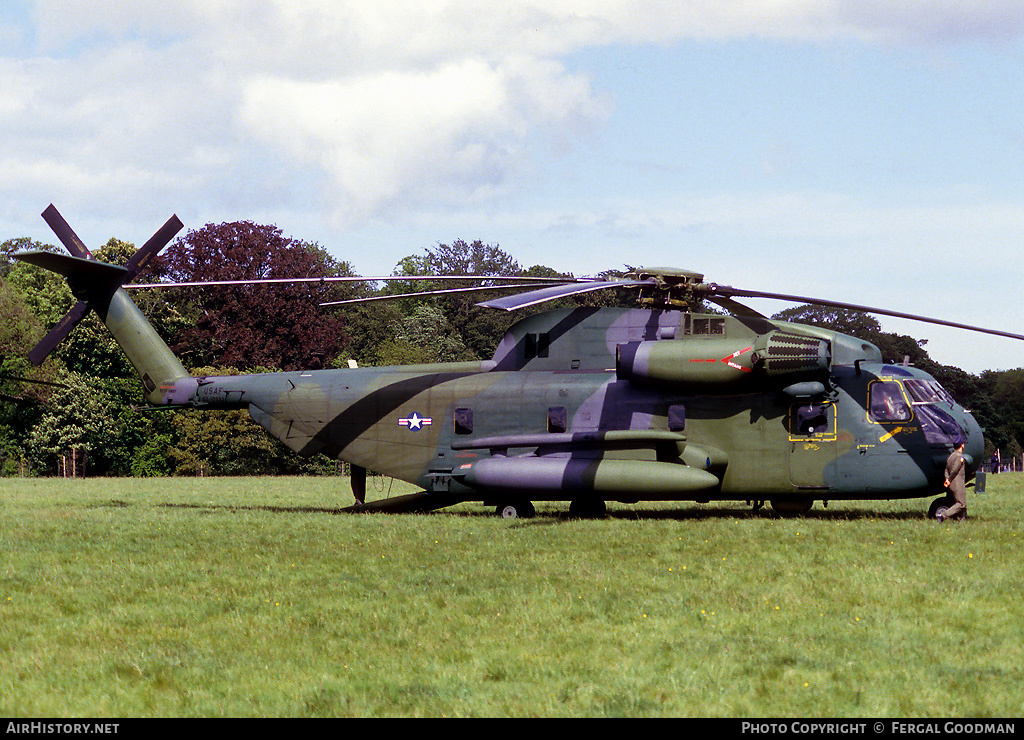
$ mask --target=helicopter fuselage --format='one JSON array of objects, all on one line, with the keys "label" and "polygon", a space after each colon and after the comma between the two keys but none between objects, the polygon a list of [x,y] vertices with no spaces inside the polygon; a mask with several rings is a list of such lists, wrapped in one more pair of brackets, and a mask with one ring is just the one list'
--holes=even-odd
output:
[{"label": "helicopter fuselage", "polygon": [[941,493],[945,462],[957,439],[965,440],[972,474],[984,444],[978,423],[928,374],[912,367],[883,363],[875,345],[827,330],[759,318],[693,314],[676,310],[604,308],[551,311],[522,320],[508,331],[490,362],[379,367],[184,379],[163,388],[161,404],[248,408],[253,418],[289,447],[303,454],[321,452],[360,467],[410,482],[450,500],[574,500],[584,498],[630,502],[645,500],[820,500],[918,497]]},{"label": "helicopter fuselage", "polygon": [[[147,402],[159,407],[242,409],[289,448],[306,455],[321,452],[352,465],[353,491],[360,502],[367,469],[422,486],[430,508],[466,500],[496,501],[503,516],[532,510],[531,500],[586,502],[658,500],[770,500],[779,511],[804,512],[814,500],[916,497],[941,493],[946,458],[963,441],[969,477],[976,473],[984,445],[980,425],[928,374],[904,364],[886,364],[874,344],[821,328],[772,320],[734,301],[735,296],[771,298],[887,314],[1024,340],[1024,335],[854,305],[705,283],[702,274],[674,269],[639,271],[620,281],[575,280],[478,304],[496,309],[515,310],[574,295],[612,288],[636,290],[643,308],[582,308],[548,311],[520,320],[506,333],[490,361],[471,363],[362,368],[193,378],[123,289],[183,225],[173,216],[123,267],[97,261],[52,205],[43,214],[71,256],[38,249],[15,257],[64,276],[78,302],[27,356],[38,365],[91,309],[100,317],[139,375]],[[727,315],[693,312],[705,300],[727,310]]]}]

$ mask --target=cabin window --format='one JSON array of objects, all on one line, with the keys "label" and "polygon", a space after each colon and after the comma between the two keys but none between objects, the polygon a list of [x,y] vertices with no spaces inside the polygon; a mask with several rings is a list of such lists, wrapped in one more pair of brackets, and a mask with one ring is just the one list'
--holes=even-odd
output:
[{"label": "cabin window", "polygon": [[546,332],[542,333],[526,333],[524,340],[525,359],[544,358],[549,357],[550,339],[550,334]]},{"label": "cabin window", "polygon": [[548,432],[555,433],[559,433],[567,431],[568,425],[568,415],[566,407],[549,407],[547,415],[547,426]]},{"label": "cabin window", "polygon": [[800,405],[794,405],[790,408],[788,426],[791,441],[798,442],[836,442],[836,420],[835,405],[831,403],[808,403]]},{"label": "cabin window", "polygon": [[668,409],[668,427],[670,431],[680,432],[685,430],[685,423],[686,417],[684,405],[671,405]]},{"label": "cabin window", "polygon": [[473,433],[473,409],[469,408],[456,408],[454,412],[454,430],[456,434],[465,435]]},{"label": "cabin window", "polygon": [[815,434],[821,434],[827,431],[828,427],[828,418],[827,407],[822,405],[808,405],[798,407],[796,411],[796,434],[808,436]]},{"label": "cabin window", "polygon": [[907,422],[912,418],[912,410],[904,395],[900,384],[895,381],[874,381],[869,388],[869,416],[872,421],[879,422]]},{"label": "cabin window", "polygon": [[692,335],[725,335],[725,318],[694,318],[692,321]]}]

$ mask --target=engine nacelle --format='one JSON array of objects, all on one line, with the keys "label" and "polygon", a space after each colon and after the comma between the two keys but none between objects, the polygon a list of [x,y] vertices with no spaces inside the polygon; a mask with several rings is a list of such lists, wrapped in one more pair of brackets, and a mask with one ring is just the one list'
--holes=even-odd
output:
[{"label": "engine nacelle", "polygon": [[713,385],[744,380],[754,369],[754,346],[748,343],[722,338],[647,341],[618,345],[616,355],[616,367],[617,377],[622,380],[691,384],[704,384]]},{"label": "engine nacelle", "polygon": [[771,376],[799,374],[827,370],[831,361],[829,342],[816,338],[773,331],[759,337],[751,343],[750,339],[711,338],[645,341],[618,345],[616,352],[616,374],[621,380],[702,385],[732,384],[748,380],[753,373]]}]

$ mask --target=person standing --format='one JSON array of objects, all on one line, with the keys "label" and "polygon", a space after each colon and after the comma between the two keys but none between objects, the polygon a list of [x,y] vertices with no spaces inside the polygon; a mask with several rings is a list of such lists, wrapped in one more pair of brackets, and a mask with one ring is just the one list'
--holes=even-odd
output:
[{"label": "person standing", "polygon": [[944,511],[940,511],[937,515],[939,522],[954,518],[959,519],[966,519],[966,464],[963,453],[964,447],[964,441],[958,441],[955,446],[953,451],[947,460],[945,468],[945,479],[944,484],[956,501]]}]

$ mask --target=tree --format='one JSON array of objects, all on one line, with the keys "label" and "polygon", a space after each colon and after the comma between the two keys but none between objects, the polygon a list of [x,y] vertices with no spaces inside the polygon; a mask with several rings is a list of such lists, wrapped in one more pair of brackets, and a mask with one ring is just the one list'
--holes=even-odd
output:
[{"label": "tree", "polygon": [[99,472],[106,472],[109,467],[109,452],[117,448],[124,431],[124,425],[117,415],[115,405],[108,394],[96,386],[95,379],[75,373],[63,375],[63,386],[55,390],[51,396],[45,410],[26,438],[26,453],[36,471],[56,472],[59,457],[72,450],[81,450],[88,454]]},{"label": "tree", "polygon": [[[421,255],[410,255],[399,262],[394,271],[394,275],[413,276],[424,276],[424,281],[390,286],[385,290],[394,293],[448,289],[476,285],[488,285],[487,280],[459,282],[430,280],[429,276],[474,276],[497,277],[558,276],[553,269],[537,266],[525,270],[508,254],[497,245],[485,244],[479,240],[469,243],[457,239],[451,245],[441,244]],[[477,293],[442,296],[434,299],[455,333],[462,338],[470,359],[489,359],[509,325],[524,316],[477,307],[477,303],[508,292],[497,292],[493,294]],[[407,313],[413,310],[411,306],[406,308]],[[492,280],[491,285],[500,285]]]},{"label": "tree", "polygon": [[62,368],[52,363],[42,368],[32,368],[26,357],[27,353],[43,336],[44,328],[23,294],[12,281],[0,277],[0,313],[5,318],[0,324],[0,474],[10,474],[16,471],[25,451],[24,442],[27,430],[36,424],[43,412],[43,406],[56,388],[57,374]]},{"label": "tree", "polygon": [[176,474],[247,475],[273,473],[277,470],[269,470],[268,462],[275,448],[274,441],[243,411],[188,411],[175,412],[172,420],[176,435],[175,443],[169,452]]},{"label": "tree", "polygon": [[982,374],[982,382],[987,386],[987,396],[991,403],[991,412],[984,425],[987,434],[999,448],[1008,451],[1024,439],[1024,368],[1006,371],[994,372],[990,371]]},{"label": "tree", "polygon": [[344,319],[349,340],[342,354],[337,357],[333,363],[333,367],[346,367],[348,360],[355,360],[359,366],[398,364],[407,364],[419,360],[410,360],[406,362],[393,362],[385,347],[393,340],[393,333],[404,317],[399,307],[390,301],[375,301],[367,303],[334,308]]},{"label": "tree", "polygon": [[0,277],[6,276],[12,267],[18,264],[13,258],[13,255],[21,252],[37,250],[54,251],[60,251],[52,245],[40,243],[26,237],[4,240],[0,245]]},{"label": "tree", "polygon": [[9,259],[10,255],[16,252],[39,249],[49,251],[59,251],[54,247],[25,239],[6,240],[0,247],[0,272],[5,282],[19,294],[20,298],[36,317],[42,326],[48,328],[61,319],[74,304],[75,300],[63,278],[57,274],[30,264]]},{"label": "tree", "polygon": [[856,310],[816,305],[800,305],[783,310],[771,317],[775,319],[817,326],[871,341],[872,337],[876,337],[882,333],[879,321],[870,314]]},{"label": "tree", "polygon": [[451,325],[440,308],[434,305],[425,304],[417,307],[410,316],[396,322],[392,329],[392,337],[383,343],[380,352],[381,363],[389,365],[464,361],[474,359],[457,331]]},{"label": "tree", "polygon": [[[299,283],[293,284],[226,286],[181,289],[169,299],[192,324],[177,333],[170,345],[187,365],[230,365],[248,368],[263,366],[286,370],[327,368],[346,342],[343,319],[338,313],[322,309],[318,303],[352,296],[359,286],[334,283]],[[159,260],[159,274],[169,280],[177,282],[354,276],[348,263],[335,261],[318,245],[284,237],[279,228],[245,221],[205,226],[174,242]]]},{"label": "tree", "polygon": [[[134,378],[136,373],[96,314],[90,311],[63,342],[56,347],[51,357],[63,362],[69,370],[92,376]],[[58,322],[76,302],[63,278],[57,274],[27,263],[16,262],[6,268],[5,282],[14,288],[28,309],[34,314],[42,328],[34,341],[39,340],[47,330]],[[134,291],[133,297],[140,305],[160,335],[168,336],[182,323],[177,313],[162,300],[155,300],[157,291]],[[93,253],[97,260],[124,265],[136,251],[133,244],[113,238]],[[45,249],[53,251],[52,247],[23,240],[11,240],[0,246],[0,254],[11,244],[19,245],[17,251],[28,249]],[[143,270],[135,280],[148,280],[152,277]]]}]

